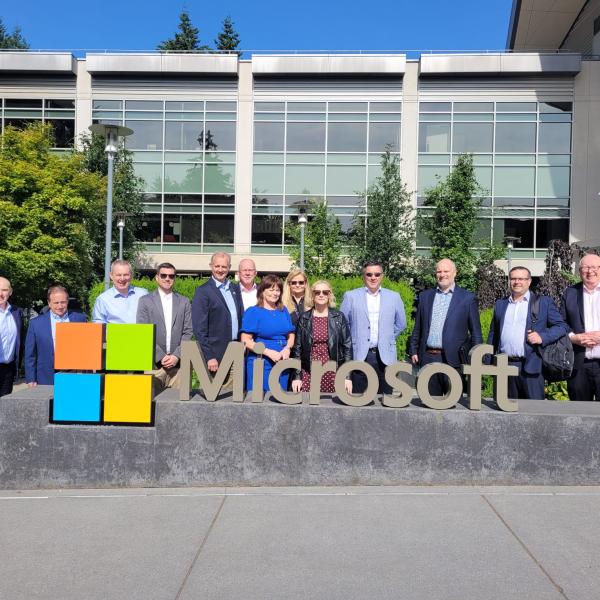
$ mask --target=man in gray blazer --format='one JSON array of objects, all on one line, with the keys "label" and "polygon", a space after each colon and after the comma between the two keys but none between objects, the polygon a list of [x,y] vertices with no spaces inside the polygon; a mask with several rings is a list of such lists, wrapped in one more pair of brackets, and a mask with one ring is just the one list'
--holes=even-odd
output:
[{"label": "man in gray blazer", "polygon": [[[406,327],[406,315],[402,300],[398,293],[381,287],[383,276],[383,268],[379,261],[368,261],[362,269],[365,286],[345,293],[341,308],[349,323],[351,332],[354,360],[367,361],[375,370],[379,379],[379,393],[391,393],[392,389],[385,381],[384,375],[385,367],[397,361],[396,339]],[[353,393],[362,393],[366,390],[367,381],[363,372],[352,372]]]},{"label": "man in gray blazer", "polygon": [[156,280],[158,284],[158,288],[155,292],[141,297],[138,303],[136,323],[155,324],[155,350],[156,370],[153,371],[156,394],[168,387],[179,388],[179,362],[181,354],[181,341],[191,340],[192,333],[191,305],[187,298],[173,291],[176,274],[176,268],[171,263],[161,263],[156,270]]}]

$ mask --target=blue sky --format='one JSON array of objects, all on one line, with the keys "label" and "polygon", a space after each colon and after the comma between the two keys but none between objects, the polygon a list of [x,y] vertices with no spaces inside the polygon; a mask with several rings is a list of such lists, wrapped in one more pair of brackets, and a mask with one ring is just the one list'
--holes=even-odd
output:
[{"label": "blue sky", "polygon": [[45,0],[3,0],[0,4],[0,15],[10,32],[18,24],[32,49],[67,50],[153,50],[158,42],[172,36],[177,26],[179,13],[185,8],[200,31],[201,42],[212,45],[225,17],[230,14],[242,39],[241,47],[246,50],[498,50],[505,49],[512,0],[371,0],[366,2],[330,0],[305,0],[301,3],[269,0],[216,2],[153,0],[106,0],[102,1],[68,0],[52,3]]}]

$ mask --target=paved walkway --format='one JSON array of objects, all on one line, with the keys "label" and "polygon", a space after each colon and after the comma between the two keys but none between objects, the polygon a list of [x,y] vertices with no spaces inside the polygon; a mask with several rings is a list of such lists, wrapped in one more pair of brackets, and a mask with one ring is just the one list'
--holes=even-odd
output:
[{"label": "paved walkway", "polygon": [[600,488],[536,488],[348,487],[344,488],[222,488],[31,491],[0,492],[0,599],[5,600],[61,599],[94,600],[324,599],[533,600],[597,600],[600,596],[600,519],[598,515]]}]

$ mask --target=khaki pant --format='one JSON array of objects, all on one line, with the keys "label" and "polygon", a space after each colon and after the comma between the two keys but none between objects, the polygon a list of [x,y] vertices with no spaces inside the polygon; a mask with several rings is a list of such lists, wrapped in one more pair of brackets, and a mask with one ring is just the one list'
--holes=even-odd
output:
[{"label": "khaki pant", "polygon": [[162,368],[145,373],[153,375],[153,382],[154,394],[156,395],[168,388],[179,389],[180,385],[179,367],[176,367],[169,369]]}]

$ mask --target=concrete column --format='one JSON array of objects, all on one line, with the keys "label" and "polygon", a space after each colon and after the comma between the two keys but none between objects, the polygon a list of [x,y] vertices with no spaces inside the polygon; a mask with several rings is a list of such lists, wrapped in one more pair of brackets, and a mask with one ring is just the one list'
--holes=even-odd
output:
[{"label": "concrete column", "polygon": [[92,124],[92,81],[91,74],[87,71],[85,59],[77,59],[76,74],[77,78],[76,85],[76,93],[75,106],[76,110],[75,127],[75,139],[77,143],[82,133],[89,133],[88,127]]},{"label": "concrete column", "polygon": [[418,89],[419,67],[418,61],[407,61],[403,82],[402,126],[401,143],[401,158],[400,169],[402,178],[413,198],[413,204],[416,209],[418,160]]}]

